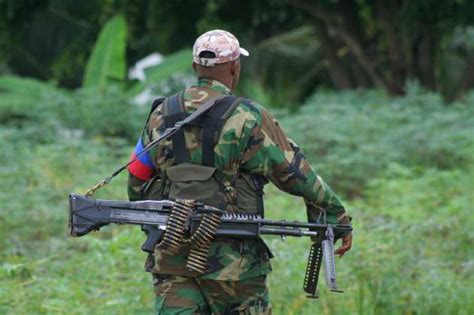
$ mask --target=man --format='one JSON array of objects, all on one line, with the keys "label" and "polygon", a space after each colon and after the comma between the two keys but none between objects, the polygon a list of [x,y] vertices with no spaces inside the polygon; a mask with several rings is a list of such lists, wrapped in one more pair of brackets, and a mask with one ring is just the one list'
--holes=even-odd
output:
[{"label": "man", "polygon": [[[172,137],[129,166],[129,196],[131,200],[147,198],[193,199],[228,210],[263,215],[263,186],[268,180],[287,193],[303,197],[307,206],[308,220],[315,223],[325,210],[329,223],[351,224],[342,204],[330,188],[314,171],[296,144],[287,137],[279,124],[264,107],[250,100],[231,95],[240,80],[240,55],[249,56],[248,52],[240,46],[234,35],[222,30],[214,30],[201,35],[196,41],[193,48],[193,68],[198,78],[198,83],[181,93],[155,103],[134,153],[138,154],[150,142],[157,138],[164,129],[170,127],[210,100],[214,100],[213,108],[196,124],[185,127],[184,131]],[[218,238],[213,241],[207,258],[206,271],[200,275],[185,268],[190,249],[185,247],[174,253],[168,252],[157,246],[154,255],[150,255],[146,267],[153,275],[156,298],[156,308],[159,314],[269,314],[271,310],[266,282],[272,255],[262,240],[238,240]],[[341,256],[351,248],[352,234],[335,236],[343,239],[342,246],[335,252]]]}]

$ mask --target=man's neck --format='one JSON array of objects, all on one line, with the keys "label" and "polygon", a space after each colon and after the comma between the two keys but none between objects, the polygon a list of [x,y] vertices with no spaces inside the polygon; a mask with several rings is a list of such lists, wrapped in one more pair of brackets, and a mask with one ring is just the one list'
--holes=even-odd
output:
[{"label": "man's neck", "polygon": [[199,77],[199,86],[202,86],[222,91],[222,92],[230,94],[232,93],[230,88],[224,83],[219,80],[207,77]]},{"label": "man's neck", "polygon": [[211,80],[216,81],[222,84],[226,87],[232,92],[233,91],[232,80],[230,79],[223,78],[211,77],[207,76],[205,77],[201,77],[197,78],[200,80],[202,79],[207,80]]}]

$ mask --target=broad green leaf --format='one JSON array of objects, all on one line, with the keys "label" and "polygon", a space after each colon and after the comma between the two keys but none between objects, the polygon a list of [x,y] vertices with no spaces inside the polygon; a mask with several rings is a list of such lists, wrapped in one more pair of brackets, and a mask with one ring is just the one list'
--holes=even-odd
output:
[{"label": "broad green leaf", "polygon": [[114,17],[105,24],[100,33],[87,64],[83,81],[83,87],[89,87],[104,88],[110,81],[119,80],[124,80],[126,73],[126,48],[127,26],[126,21],[124,16],[120,14]]},{"label": "broad green leaf", "polygon": [[150,84],[154,84],[158,83],[162,81],[169,80],[173,75],[187,71],[190,71],[192,68],[192,53],[191,49],[184,49],[169,55],[165,57],[164,61],[158,65],[145,69],[146,81],[135,84],[128,92],[130,95],[134,95],[140,92],[144,89]]},{"label": "broad green leaf", "polygon": [[190,49],[183,49],[167,56],[163,62],[158,65],[154,67],[149,68],[145,70],[146,78],[147,82],[155,83],[164,80],[168,79],[174,74],[185,71],[191,70],[192,58],[192,53]]}]

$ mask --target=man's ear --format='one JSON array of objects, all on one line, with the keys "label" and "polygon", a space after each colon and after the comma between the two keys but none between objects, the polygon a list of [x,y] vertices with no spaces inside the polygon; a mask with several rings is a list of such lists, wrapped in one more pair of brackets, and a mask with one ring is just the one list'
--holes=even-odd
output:
[{"label": "man's ear", "polygon": [[238,64],[237,66],[238,61],[236,60],[234,61],[233,61],[230,68],[231,72],[232,77],[233,76],[237,73],[238,69]]}]

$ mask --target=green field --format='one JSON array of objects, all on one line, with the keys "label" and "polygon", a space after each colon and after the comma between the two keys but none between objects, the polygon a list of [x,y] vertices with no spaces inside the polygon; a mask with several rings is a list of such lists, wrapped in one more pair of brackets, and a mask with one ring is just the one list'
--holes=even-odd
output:
[{"label": "green field", "polygon": [[[354,247],[337,265],[340,285],[347,291],[343,295],[330,293],[322,282],[320,300],[308,300],[301,289],[309,245],[309,240],[266,238],[275,256],[270,282],[272,305],[276,314],[474,314],[474,219],[472,212],[474,199],[474,94],[467,95],[461,102],[445,106],[437,94],[424,93],[415,87],[404,98],[389,98],[377,91],[335,93],[317,92],[298,112],[290,114],[281,110],[275,112],[287,131],[300,145],[321,176],[326,179],[343,198],[354,221]],[[146,109],[129,106],[123,95],[113,90],[99,96],[76,93],[61,93],[43,86],[35,86],[32,81],[23,99],[3,97],[0,101],[0,226],[0,314],[152,314],[154,299],[149,275],[143,272],[144,254],[139,250],[144,238],[138,227],[111,226],[82,238],[72,239],[67,234],[67,196],[69,192],[82,192],[127,159],[144,120]],[[273,187],[266,187],[266,214],[272,218],[306,220],[304,206],[299,198],[280,193]],[[98,198],[126,199],[125,174],[99,193]]]}]

